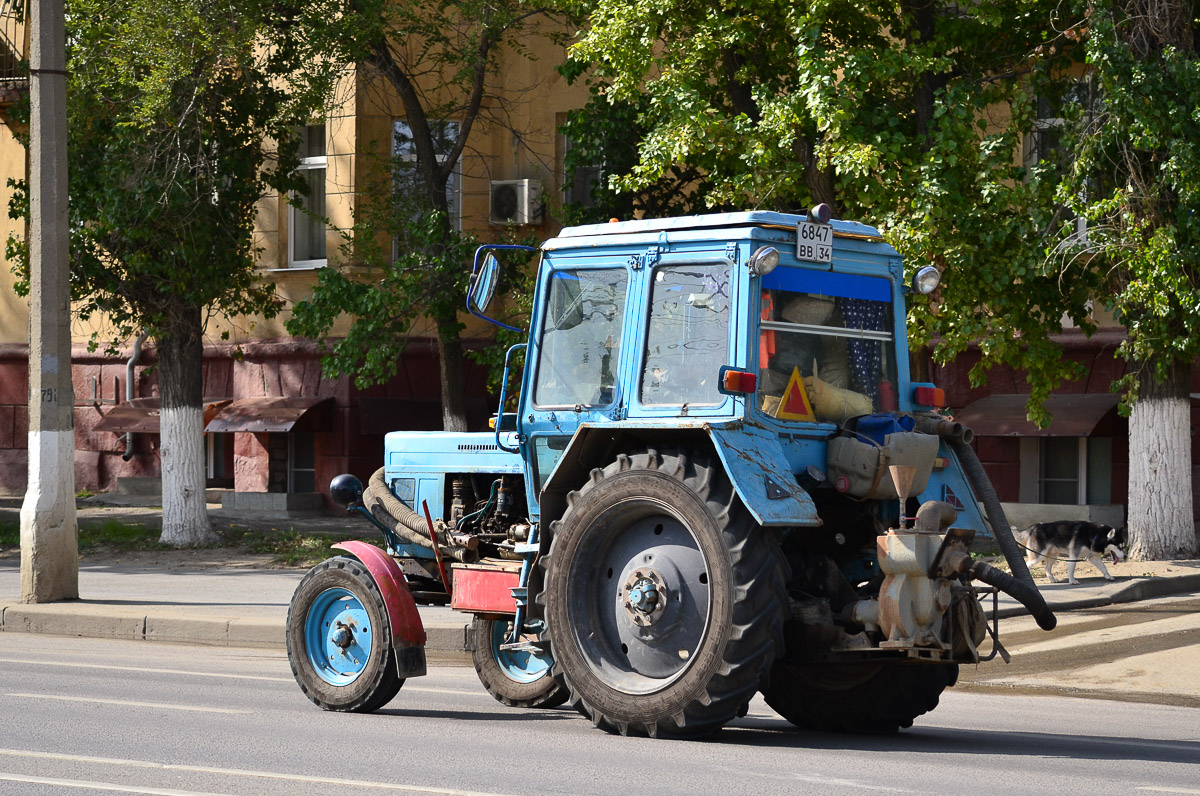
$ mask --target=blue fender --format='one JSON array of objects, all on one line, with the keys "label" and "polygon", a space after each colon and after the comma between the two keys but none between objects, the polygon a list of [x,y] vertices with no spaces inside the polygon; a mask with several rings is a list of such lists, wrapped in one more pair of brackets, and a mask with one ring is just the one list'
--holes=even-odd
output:
[{"label": "blue fender", "polygon": [[787,527],[791,526],[814,527],[822,524],[812,498],[797,482],[776,433],[748,421],[736,421],[728,424],[709,424],[705,426],[720,459],[740,498],[760,525],[768,527]]},{"label": "blue fender", "polygon": [[332,548],[346,551],[359,560],[369,571],[383,598],[387,613],[400,676],[406,678],[426,674],[424,647],[427,638],[420,615],[404,576],[394,559],[376,546],[360,541],[347,541],[334,544]]}]

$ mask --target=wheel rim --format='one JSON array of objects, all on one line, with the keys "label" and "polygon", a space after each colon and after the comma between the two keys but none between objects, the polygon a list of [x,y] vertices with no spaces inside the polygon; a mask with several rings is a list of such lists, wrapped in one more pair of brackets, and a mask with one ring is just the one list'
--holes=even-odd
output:
[{"label": "wheel rim", "polygon": [[491,646],[494,658],[501,670],[508,678],[521,683],[532,683],[546,675],[550,666],[548,657],[531,651],[519,650],[502,650],[501,645],[507,643],[512,627],[511,622],[496,621],[492,623]]},{"label": "wheel rim", "polygon": [[331,588],[322,592],[317,596],[308,612],[305,625],[305,636],[308,659],[319,677],[332,685],[343,686],[353,683],[368,666],[373,644],[373,636],[370,619],[362,602],[349,590],[342,588]]},{"label": "wheel rim", "polygon": [[709,630],[712,597],[709,567],[694,535],[669,507],[656,501],[636,499],[615,504],[588,528],[572,563],[568,585],[567,612],[576,643],[592,673],[608,686],[628,694],[648,694],[663,689],[684,675],[694,660]]}]

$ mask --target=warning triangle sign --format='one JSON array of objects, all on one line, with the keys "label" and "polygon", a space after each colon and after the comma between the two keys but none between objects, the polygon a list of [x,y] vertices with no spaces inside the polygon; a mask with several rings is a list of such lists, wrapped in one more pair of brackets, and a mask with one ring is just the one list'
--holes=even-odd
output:
[{"label": "warning triangle sign", "polygon": [[817,422],[798,367],[794,367],[793,371],[775,417],[782,419],[812,422]]}]

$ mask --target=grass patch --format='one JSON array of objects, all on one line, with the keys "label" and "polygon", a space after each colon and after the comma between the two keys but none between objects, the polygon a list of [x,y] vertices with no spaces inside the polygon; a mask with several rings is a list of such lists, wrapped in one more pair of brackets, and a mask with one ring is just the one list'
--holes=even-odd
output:
[{"label": "grass patch", "polygon": [[[273,556],[273,562],[289,566],[312,566],[334,555],[330,546],[341,538],[322,534],[305,534],[292,529],[287,531],[258,532],[250,531],[243,534],[240,544],[249,552],[257,554],[268,554]],[[365,539],[369,543],[382,545],[373,539]]]},{"label": "grass patch", "polygon": [[20,526],[18,521],[0,521],[0,547],[14,547],[19,546],[20,542],[19,536],[20,530]]},{"label": "grass patch", "polygon": [[149,527],[140,523],[125,523],[115,520],[107,520],[94,523],[81,523],[79,527],[78,545],[81,552],[102,548],[121,552],[169,549],[169,546],[159,544],[160,530],[155,527]]}]

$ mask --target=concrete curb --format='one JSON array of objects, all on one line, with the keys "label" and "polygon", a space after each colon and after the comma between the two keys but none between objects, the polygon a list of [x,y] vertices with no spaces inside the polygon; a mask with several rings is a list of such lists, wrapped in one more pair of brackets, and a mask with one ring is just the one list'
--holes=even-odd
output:
[{"label": "concrete curb", "polygon": [[[284,650],[286,612],[259,609],[259,616],[236,616],[202,607],[191,608],[180,605],[166,605],[150,610],[136,604],[95,601],[67,601],[47,604],[26,604],[18,602],[0,602],[0,632],[23,632],[72,637],[103,638]],[[1093,594],[1069,600],[1062,591],[1048,593],[1051,610],[1060,612],[1132,602],[1177,594],[1200,592],[1200,573],[1179,576],[1134,578],[1107,594]],[[427,651],[461,655],[470,651],[469,635],[471,619],[468,615],[452,618],[423,616],[427,638]],[[1021,604],[1002,602],[998,610],[999,618],[1010,618],[1029,614]]]},{"label": "concrete curb", "polygon": [[[89,602],[67,601],[48,604],[0,603],[0,632],[21,632],[73,637],[121,639],[282,650],[286,649],[284,619],[280,617],[260,617],[238,618],[177,608],[164,608],[150,612],[136,607]],[[469,618],[464,618],[463,623],[449,622],[426,623],[427,651],[460,653],[468,651]]]},{"label": "concrete curb", "polygon": [[[1074,599],[1059,598],[1046,600],[1053,613],[1134,602],[1161,597],[1200,591],[1200,573],[1168,577],[1132,578],[1129,583],[1118,587],[1111,594],[1091,595]],[[1026,608],[1018,603],[1006,605],[1002,604],[997,613],[1000,619],[1030,615]]]}]

